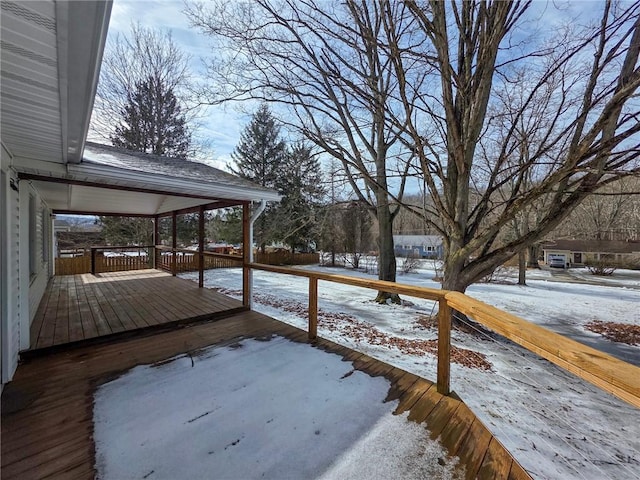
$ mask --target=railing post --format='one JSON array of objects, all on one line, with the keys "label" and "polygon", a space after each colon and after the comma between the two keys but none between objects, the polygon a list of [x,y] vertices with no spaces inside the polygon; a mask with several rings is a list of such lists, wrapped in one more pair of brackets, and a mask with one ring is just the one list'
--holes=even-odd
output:
[{"label": "railing post", "polygon": [[177,214],[175,210],[172,213],[172,275],[176,277],[177,271],[177,254],[176,250],[177,246]]},{"label": "railing post", "polygon": [[96,249],[93,247],[91,247],[91,271],[92,275],[95,275],[96,273]]},{"label": "railing post", "polygon": [[155,247],[160,244],[159,223],[159,216],[155,215],[154,220],[153,246],[153,248],[149,251],[152,255],[152,259],[151,268],[158,269],[159,263],[158,255],[162,253]]},{"label": "railing post", "polygon": [[204,284],[204,254],[203,256],[204,248],[205,226],[205,213],[204,206],[200,206],[199,211],[199,217],[198,248],[199,288],[202,288]]},{"label": "railing post", "polygon": [[308,333],[308,337],[311,341],[317,337],[318,306],[318,279],[315,277],[309,277],[309,306],[308,310],[309,320]]},{"label": "railing post", "polygon": [[437,374],[437,390],[440,394],[449,395],[450,391],[450,357],[451,335],[451,330],[452,310],[445,298],[439,298],[438,325],[438,351]]},{"label": "railing post", "polygon": [[251,260],[251,251],[252,247],[251,243],[250,224],[250,210],[249,203],[244,203],[242,213],[243,263],[243,306],[251,308],[251,300],[252,294],[251,290],[252,286],[251,278],[252,274],[251,270],[248,265]]}]

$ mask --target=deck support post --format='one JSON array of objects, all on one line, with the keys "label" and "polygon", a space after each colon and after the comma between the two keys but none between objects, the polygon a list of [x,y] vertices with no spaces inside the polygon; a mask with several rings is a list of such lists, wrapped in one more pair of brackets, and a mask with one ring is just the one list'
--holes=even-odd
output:
[{"label": "deck support post", "polygon": [[309,317],[308,336],[309,340],[313,340],[317,338],[318,307],[318,279],[315,277],[309,277],[309,304],[308,313]]},{"label": "deck support post", "polygon": [[443,395],[449,395],[450,391],[450,358],[451,336],[451,330],[452,310],[445,298],[439,299],[438,324],[438,350],[437,373],[437,392]]},{"label": "deck support post", "polygon": [[251,261],[251,252],[252,248],[250,230],[250,203],[248,202],[243,203],[242,218],[243,252],[243,306],[250,308],[251,306],[251,270],[248,265]]},{"label": "deck support post", "polygon": [[157,246],[159,245],[159,216],[156,215],[153,220],[154,224],[153,239],[153,248],[151,253],[152,257],[152,264],[153,268],[158,269],[159,262]]},{"label": "deck support post", "polygon": [[205,226],[205,211],[204,206],[200,206],[199,211],[199,232],[198,236],[199,242],[199,288],[202,288],[204,284],[204,248]]},{"label": "deck support post", "polygon": [[171,268],[173,277],[177,275],[177,262],[176,253],[177,245],[177,214],[175,210],[172,213],[172,268]]},{"label": "deck support post", "polygon": [[91,264],[90,262],[91,268],[91,274],[94,275],[96,274],[96,248],[92,247],[91,248]]}]

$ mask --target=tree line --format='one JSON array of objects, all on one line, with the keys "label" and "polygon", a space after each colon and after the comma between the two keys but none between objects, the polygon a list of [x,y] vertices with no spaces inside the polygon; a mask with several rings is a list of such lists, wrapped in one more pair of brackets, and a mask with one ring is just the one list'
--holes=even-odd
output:
[{"label": "tree line", "polygon": [[[375,217],[380,280],[395,280],[396,269],[392,234],[400,212],[408,212],[444,238],[445,250],[443,288],[462,291],[513,256],[520,255],[559,226],[586,199],[622,179],[640,174],[640,107],[636,99],[640,81],[640,4],[603,1],[590,7],[584,21],[569,17],[548,23],[535,3],[528,1],[366,1],[262,0],[235,2],[218,0],[205,4],[187,2],[185,12],[194,27],[212,39],[221,55],[209,62],[207,83],[199,87],[199,103],[260,102],[278,109],[284,129],[305,141],[300,147],[335,160],[354,197]],[[407,199],[406,192],[418,184],[427,200],[420,205]],[[381,291],[379,301],[390,297]]]}]

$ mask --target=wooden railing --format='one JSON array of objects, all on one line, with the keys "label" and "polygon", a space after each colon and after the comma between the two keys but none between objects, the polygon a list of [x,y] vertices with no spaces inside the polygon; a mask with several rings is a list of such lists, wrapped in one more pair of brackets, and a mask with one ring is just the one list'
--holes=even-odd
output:
[{"label": "wooden railing", "polygon": [[[91,274],[99,273],[153,268],[151,253],[154,247],[153,245],[147,245],[145,246],[95,246],[91,247]],[[109,256],[104,256],[105,253],[114,251],[119,252],[132,252],[137,254],[135,255]]]},{"label": "wooden railing", "polygon": [[262,253],[259,251],[254,254],[254,259],[255,263],[274,265],[305,265],[318,264],[320,260],[319,253],[298,253],[286,251],[268,252]]},{"label": "wooden railing", "polygon": [[[170,247],[162,247],[156,246],[157,257],[156,268],[172,273],[178,273],[198,271],[200,267],[199,252],[191,250],[178,248],[174,249]],[[203,269],[229,268],[242,266],[242,256],[210,252],[203,252],[204,264]]]},{"label": "wooden railing", "polygon": [[55,275],[74,275],[88,273],[91,271],[91,260],[90,256],[78,256],[80,257],[59,258],[55,258]]},{"label": "wooden railing", "polygon": [[462,293],[326,273],[252,263],[245,266],[251,269],[309,278],[309,307],[308,334],[310,339],[317,337],[318,291],[318,281],[320,280],[437,301],[439,302],[438,326],[437,390],[445,395],[450,393],[450,364],[451,322],[453,309],[460,312],[482,325],[581,378],[633,405],[640,408],[640,368],[632,365],[599,351],[472,298]]}]

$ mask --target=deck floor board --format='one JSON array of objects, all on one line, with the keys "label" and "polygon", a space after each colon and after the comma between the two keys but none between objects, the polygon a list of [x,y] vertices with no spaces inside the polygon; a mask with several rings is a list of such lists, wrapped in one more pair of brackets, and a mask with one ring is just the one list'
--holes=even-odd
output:
[{"label": "deck floor board", "polygon": [[206,317],[213,318],[230,310],[243,308],[241,302],[207,288],[199,289],[195,283],[157,270],[136,270],[138,271],[103,273],[94,276],[90,274],[55,276],[49,283],[31,327],[31,351],[94,339],[107,335],[128,332]]},{"label": "deck floor board", "polygon": [[[136,366],[162,362],[175,356],[216,345],[230,345],[244,338],[269,338],[276,334],[298,342],[306,342],[306,332],[256,312],[242,311],[213,322],[190,323],[188,327],[154,331],[146,335],[112,338],[106,342],[71,348],[46,355],[34,356],[20,366],[12,382],[6,385],[2,395],[1,472],[2,479],[27,478],[95,478],[95,448],[93,442],[93,396],[96,388]],[[162,282],[160,277],[142,283],[119,272],[111,278],[77,278],[54,282],[39,310],[42,315],[40,327],[34,327],[33,332],[55,332],[58,321],[52,314],[52,306],[65,305],[68,321],[82,320],[82,327],[69,329],[71,336],[80,329],[84,336],[123,327],[123,323],[116,315],[124,309],[129,310],[125,324],[141,319],[158,318],[158,308],[163,309],[162,323],[174,318],[176,312],[197,317],[208,313],[214,305],[230,307],[240,303],[214,292],[198,289],[185,281],[168,276],[169,282]],[[337,354],[353,364],[353,368],[374,376],[383,376],[390,381],[389,399],[399,399],[397,413],[408,412],[408,419],[423,424],[433,438],[440,437],[445,448],[460,458],[460,467],[466,469],[467,478],[528,478],[526,472],[460,400],[440,395],[432,382],[361,353],[324,339],[318,339],[314,344],[326,352]],[[171,308],[164,309],[158,290],[168,284],[176,286],[173,295],[181,298]],[[136,298],[144,298],[139,306],[134,302]],[[73,307],[73,297],[78,297],[78,304]],[[118,285],[116,278],[127,283]]]}]

